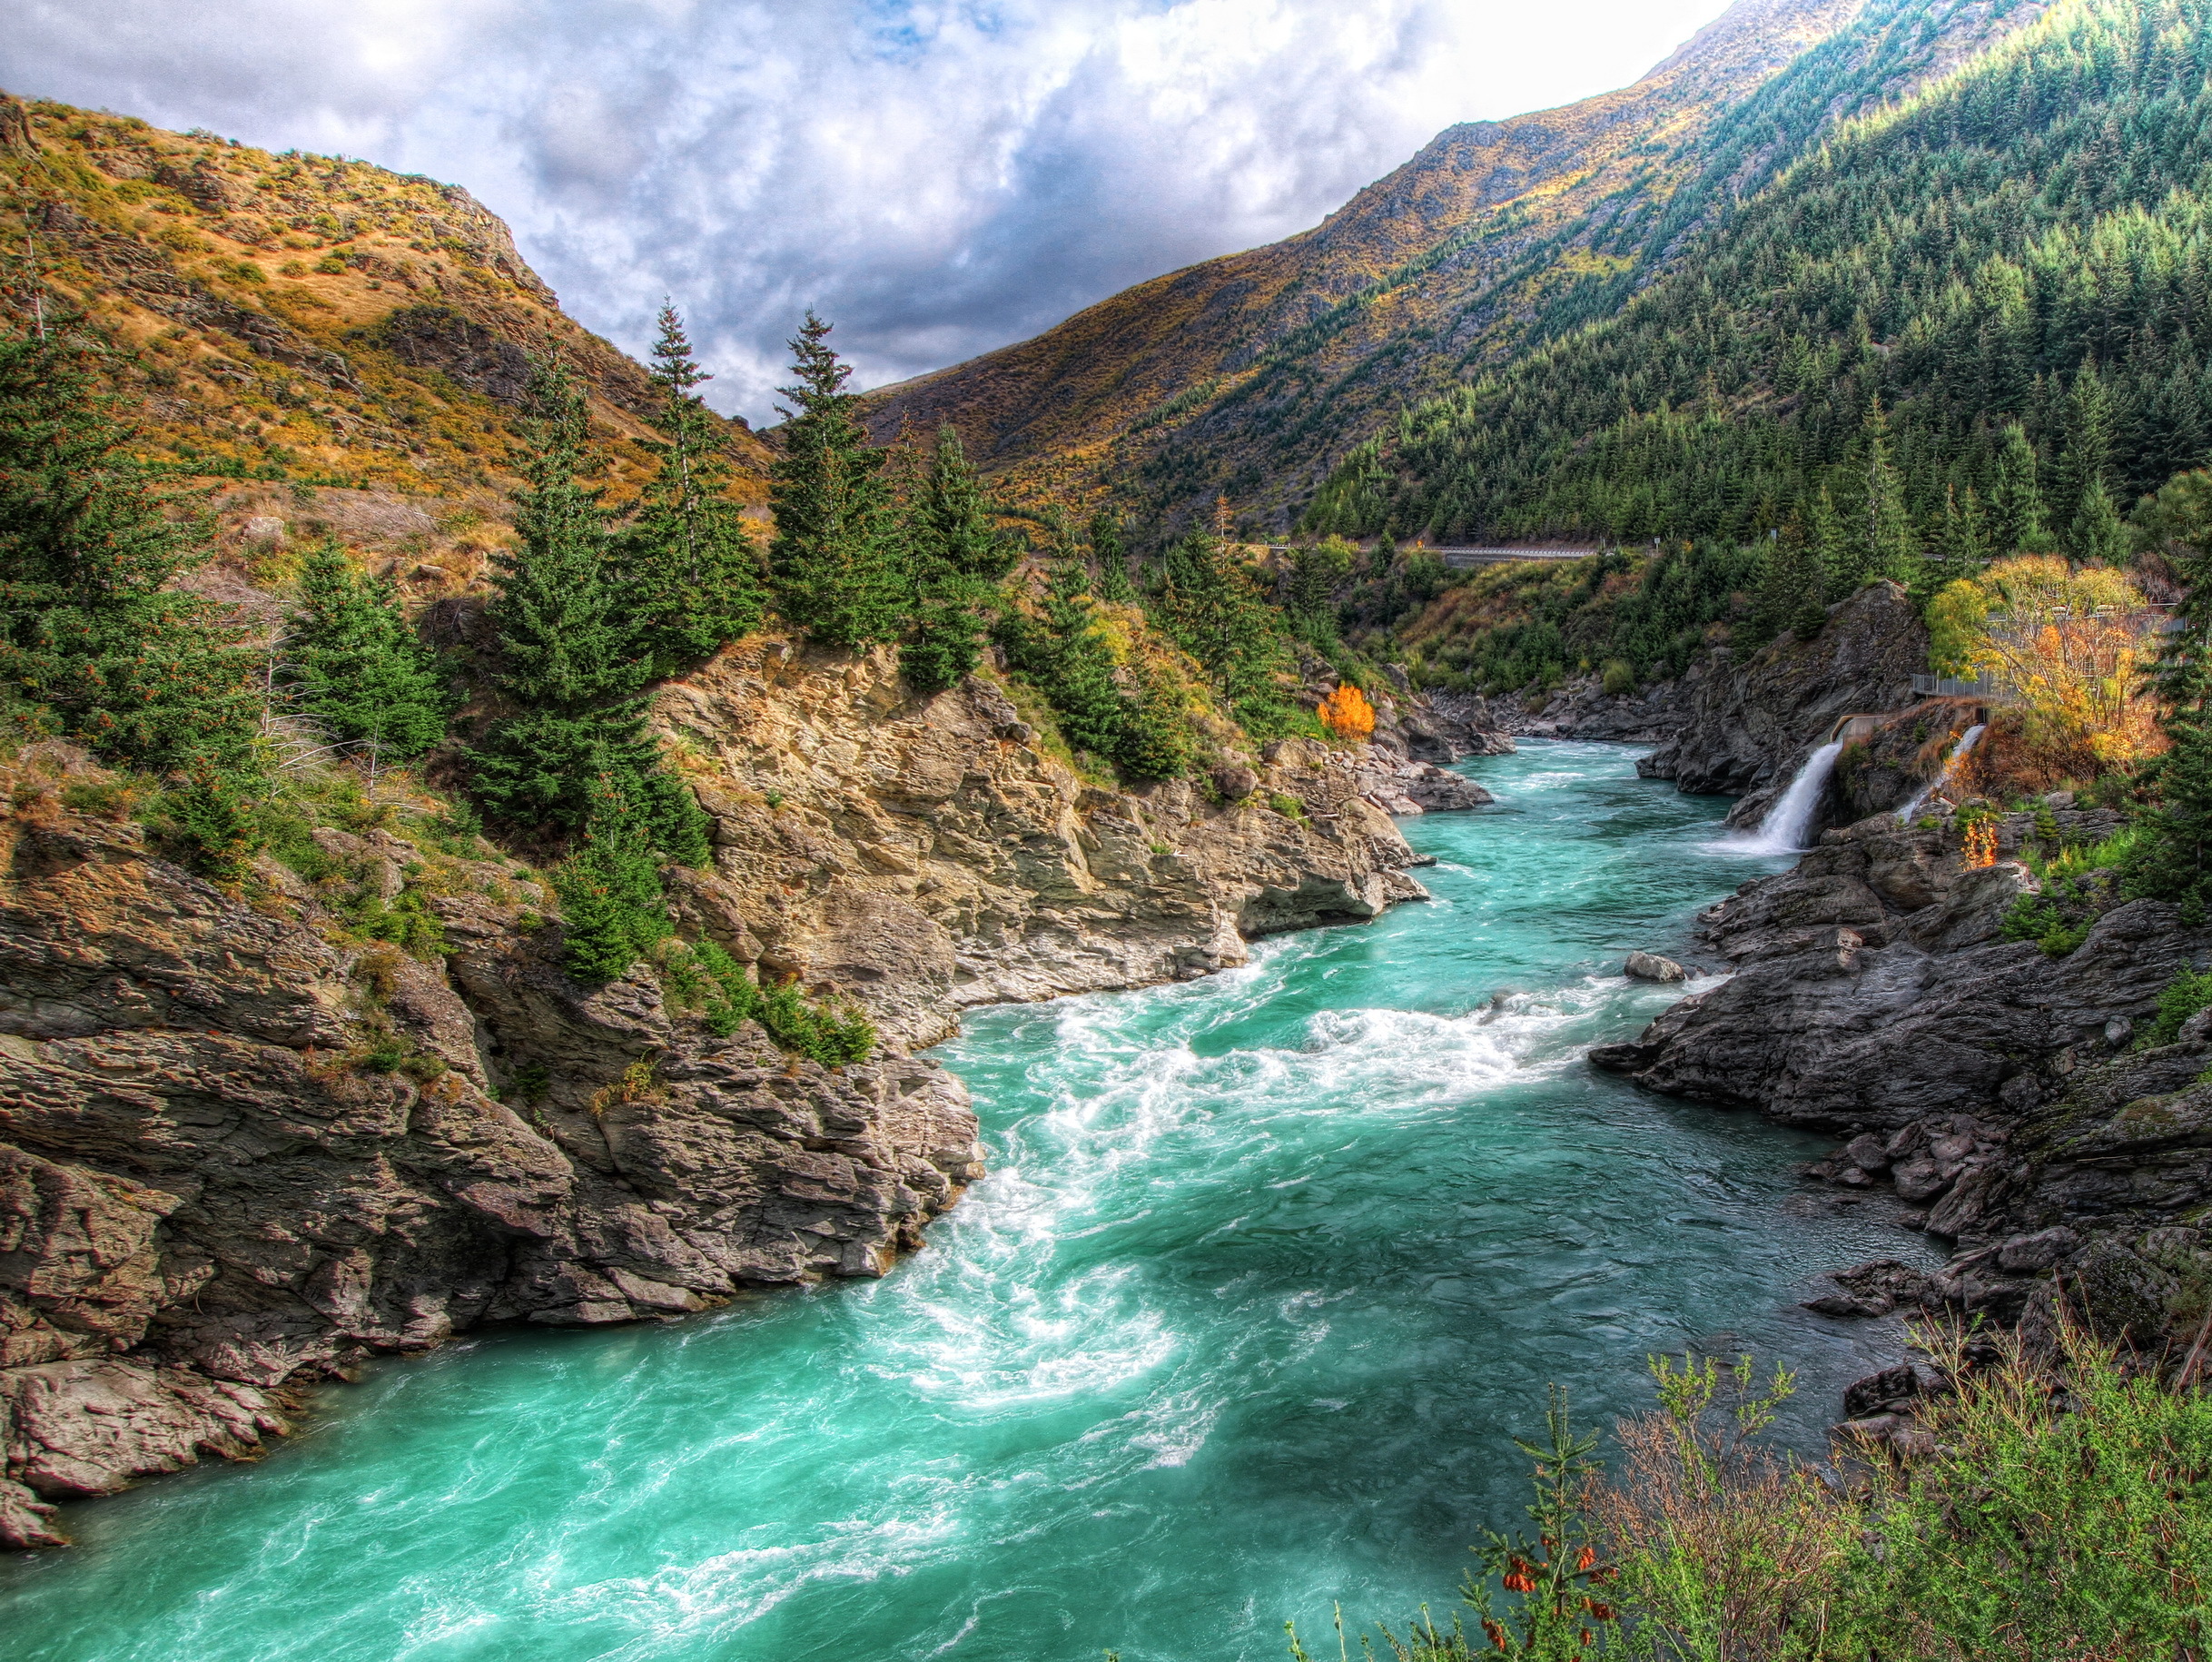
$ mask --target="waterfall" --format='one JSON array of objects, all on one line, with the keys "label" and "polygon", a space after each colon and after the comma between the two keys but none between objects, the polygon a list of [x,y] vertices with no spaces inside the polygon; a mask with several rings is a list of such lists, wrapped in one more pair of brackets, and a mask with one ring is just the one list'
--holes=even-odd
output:
[{"label": "waterfall", "polygon": [[1972,749],[1984,731],[1984,724],[1974,724],[1966,730],[1956,746],[1946,758],[1935,778],[1928,782],[1899,812],[1899,823],[1909,825],[1931,796],[1947,782],[1952,770]]},{"label": "waterfall", "polygon": [[1760,856],[1774,856],[1801,852],[1843,744],[1832,741],[1813,752],[1752,836],[1727,845],[1734,852]]}]

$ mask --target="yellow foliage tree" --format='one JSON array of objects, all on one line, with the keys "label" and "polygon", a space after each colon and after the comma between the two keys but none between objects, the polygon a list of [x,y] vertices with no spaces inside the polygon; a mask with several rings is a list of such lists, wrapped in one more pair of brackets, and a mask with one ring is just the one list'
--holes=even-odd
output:
[{"label": "yellow foliage tree", "polygon": [[1370,737],[1376,727],[1376,716],[1373,707],[1359,688],[1346,681],[1320,702],[1317,713],[1320,720],[1334,732],[1346,738],[1363,739]]},{"label": "yellow foliage tree", "polygon": [[1993,676],[2019,699],[2030,727],[2051,738],[2081,744],[2106,766],[2134,761],[2161,748],[2156,707],[2143,674],[2157,654],[2158,618],[2122,571],[2104,566],[2074,567],[2060,557],[2025,555],[1995,563],[1978,578],[1952,582],[1931,605],[1931,658],[1939,671]]}]

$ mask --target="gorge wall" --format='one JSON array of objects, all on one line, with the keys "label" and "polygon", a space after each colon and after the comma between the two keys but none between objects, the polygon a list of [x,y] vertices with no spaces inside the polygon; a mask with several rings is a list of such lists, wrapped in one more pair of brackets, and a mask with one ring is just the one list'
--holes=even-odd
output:
[{"label": "gorge wall", "polygon": [[1932,1278],[1882,1263],[1838,1273],[1839,1291],[1813,1304],[1831,1315],[1876,1315],[1906,1302],[2048,1329],[2061,1299],[2106,1334],[2155,1346],[2177,1331],[2182,1343],[2212,1305],[2212,1237],[2203,1226],[2212,1183],[2212,1020],[2192,1020],[2170,1044],[2138,1044],[2177,971],[2212,963],[2212,930],[2184,925],[2176,907],[2148,899],[2107,905],[2077,946],[2056,955],[2033,941],[2005,939],[2006,914],[2042,885],[2018,856],[2109,836],[2118,816],[2058,806],[1997,820],[1998,863],[1970,866],[1948,818],[1902,826],[1888,813],[1831,834],[1789,874],[1755,882],[1702,915],[1699,933],[1733,974],[1673,1007],[1634,1042],[1593,1051],[1592,1062],[1665,1093],[1745,1108],[1848,1140],[1809,1175],[1854,1191],[1890,1190],[1911,1209],[1901,1221],[1950,1244],[1950,1261]]},{"label": "gorge wall", "polygon": [[[982,1170],[975,1121],[960,1084],[913,1049],[950,1033],[963,1006],[1192,976],[1243,960],[1246,940],[1271,931],[1367,918],[1423,894],[1406,843],[1369,795],[1407,766],[1396,754],[1289,742],[1190,781],[1126,791],[1078,775],[988,676],[924,702],[902,696],[890,654],[834,658],[756,636],[660,696],[658,722],[714,820],[714,862],[676,885],[679,933],[864,1006],[884,1036],[870,1062],[834,1071],[784,1054],[750,1022],[720,1037],[650,965],[594,991],[567,979],[552,899],[529,874],[474,842],[463,851],[407,821],[313,834],[331,874],[315,882],[264,855],[244,883],[220,888],[163,857],[120,784],[67,746],[31,746],[7,766],[0,862],[0,1543],[57,1542],[53,1506],[213,1454],[244,1455],[283,1425],[300,1388],[381,1351],[415,1351],[485,1321],[590,1324],[692,1311],[752,1289],[827,1276],[876,1276]],[[445,949],[417,957],[345,925],[365,903],[434,918]]]}]

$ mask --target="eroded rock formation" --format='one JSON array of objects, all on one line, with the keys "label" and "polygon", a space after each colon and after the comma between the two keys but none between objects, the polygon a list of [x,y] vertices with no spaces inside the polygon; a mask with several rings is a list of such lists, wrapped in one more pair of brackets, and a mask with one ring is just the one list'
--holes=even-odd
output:
[{"label": "eroded rock formation", "polygon": [[1891,582],[1869,585],[1831,610],[1828,622],[1810,643],[1787,636],[1740,667],[1723,648],[1694,666],[1676,686],[1684,719],[1674,736],[1638,767],[1644,777],[1674,780],[1684,792],[1740,796],[1728,818],[1733,826],[1754,825],[1844,716],[1899,711],[1912,702],[1911,677],[1926,668],[1929,638],[1904,590]]},{"label": "eroded rock formation", "polygon": [[[2197,1020],[2172,1044],[2140,1050],[2136,1043],[2177,970],[2212,961],[2212,930],[2184,925],[2175,907],[2144,899],[2110,906],[2073,950],[2053,957],[2033,941],[2004,939],[2005,915],[2039,882],[2016,858],[1968,868],[1950,826],[1902,826],[1887,814],[1831,835],[1790,874],[1753,883],[1702,916],[1701,934],[1735,974],[1666,1011],[1636,1042],[1594,1051],[1591,1061],[1666,1093],[1744,1107],[1847,1139],[1812,1175],[1852,1189],[1890,1189],[1911,1209],[1904,1221],[1953,1244],[1949,1265],[1924,1281],[1881,1264],[1845,1273],[1815,1309],[1871,1315],[1899,1302],[1929,1302],[2038,1326],[2063,1296],[2104,1331],[2153,1342],[2204,1315],[2203,1289],[2212,1282],[2212,1236],[2201,1225],[2212,1174],[2212,1017]],[[2110,833],[2117,816],[2061,808],[2050,813],[2043,832],[2085,842]],[[2016,856],[2037,834],[2037,816],[2017,813],[2000,821],[2000,853]]]},{"label": "eroded rock formation", "polygon": [[902,694],[890,656],[834,658],[755,638],[663,693],[658,718],[715,822],[713,866],[675,883],[680,932],[865,1005],[885,1040],[868,1063],[832,1071],[784,1054],[751,1023],[718,1038],[646,965],[596,991],[568,980],[550,896],[504,860],[456,856],[384,829],[317,831],[321,852],[379,904],[410,899],[439,922],[446,950],[420,958],[345,928],[332,893],[270,858],[232,891],[166,860],[81,754],[35,746],[6,771],[14,811],[0,828],[0,1543],[54,1542],[53,1506],[213,1454],[239,1456],[283,1426],[291,1391],[378,1350],[418,1350],[489,1320],[588,1324],[692,1311],[751,1287],[881,1272],[982,1170],[975,1121],[959,1083],[913,1049],[951,1033],[963,1006],[1187,977],[1244,960],[1247,940],[1271,931],[1368,918],[1425,892],[1406,872],[1417,860],[1368,789],[1376,753],[1288,742],[1206,778],[1122,792],[1052,756],[1002,688],[987,678],[922,703]]}]

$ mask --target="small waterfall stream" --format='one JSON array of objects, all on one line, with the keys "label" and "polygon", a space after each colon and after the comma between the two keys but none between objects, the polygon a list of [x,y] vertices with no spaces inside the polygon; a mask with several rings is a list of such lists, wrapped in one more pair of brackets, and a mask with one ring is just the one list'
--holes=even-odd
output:
[{"label": "small waterfall stream", "polygon": [[1749,836],[1730,841],[1726,846],[1731,851],[1763,856],[1793,854],[1802,851],[1842,746],[1841,742],[1832,742],[1814,750],[1785,791]]},{"label": "small waterfall stream", "polygon": [[1899,823],[1909,825],[1936,791],[1947,783],[1954,768],[1973,748],[1985,730],[1984,724],[1976,723],[1969,727],[1945,760],[1936,777],[1926,784],[1898,813]]}]

